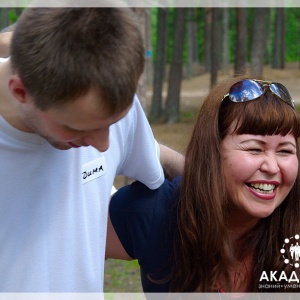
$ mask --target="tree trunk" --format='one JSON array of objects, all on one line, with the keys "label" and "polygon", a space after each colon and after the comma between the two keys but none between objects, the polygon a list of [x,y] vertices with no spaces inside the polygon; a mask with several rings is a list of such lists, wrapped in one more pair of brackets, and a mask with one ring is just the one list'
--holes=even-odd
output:
[{"label": "tree trunk", "polygon": [[211,70],[211,37],[212,17],[212,8],[205,8],[205,20],[204,39],[204,52],[205,70],[206,72],[210,72]]},{"label": "tree trunk", "polygon": [[180,108],[179,110],[180,102],[180,94],[182,75],[183,65],[183,50],[185,31],[185,22],[186,8],[175,8],[174,33],[174,40],[172,54],[172,59],[170,68],[169,79],[168,93],[166,103],[166,114],[168,123],[172,123],[177,122],[180,118]]},{"label": "tree trunk", "polygon": [[246,73],[246,65],[247,59],[246,61],[247,47],[247,12],[246,8],[242,7],[236,9],[237,23],[237,35],[236,52],[235,65],[235,69],[234,71],[235,75],[241,75]]},{"label": "tree trunk", "polygon": [[188,8],[187,15],[187,44],[188,50],[187,57],[186,74],[186,78],[192,78],[194,75],[194,65],[198,63],[198,44],[197,29],[196,16],[196,12],[195,8]]},{"label": "tree trunk", "polygon": [[253,24],[253,31],[251,49],[251,55],[250,66],[251,74],[255,77],[262,78],[263,72],[263,64],[265,44],[266,28],[266,20],[267,8],[255,8],[254,10],[255,20]]},{"label": "tree trunk", "polygon": [[284,24],[285,20],[284,9],[283,7],[278,7],[277,9],[276,7],[275,24],[275,32],[274,47],[273,62],[272,67],[276,69],[284,69],[284,61],[285,41],[285,28]]},{"label": "tree trunk", "polygon": [[223,26],[222,37],[223,35],[222,44],[223,45],[222,50],[223,55],[222,58],[222,66],[223,74],[228,74],[229,68],[229,8],[224,8],[222,9],[223,15]]},{"label": "tree trunk", "polygon": [[0,9],[0,29],[2,30],[7,27],[10,23],[9,22],[9,8],[5,8],[3,7],[1,8]]},{"label": "tree trunk", "polygon": [[194,8],[187,8],[187,55],[186,74],[186,78],[188,78],[188,79],[193,77],[193,44],[194,40],[193,31],[192,24],[193,26],[192,13],[192,9]]},{"label": "tree trunk", "polygon": [[151,21],[151,9],[146,7],[145,12],[146,13],[145,18],[146,23],[145,26],[145,37],[146,57],[146,63],[145,67],[146,79],[146,83],[148,84],[152,84],[153,82],[153,64],[152,45],[152,40]]},{"label": "tree trunk", "polygon": [[266,21],[265,40],[265,44],[264,59],[264,63],[267,64],[271,64],[272,60],[271,61],[272,54],[271,56],[272,40],[272,27],[271,8],[266,8],[267,12],[266,13]]},{"label": "tree trunk", "polygon": [[211,87],[215,85],[217,83],[218,71],[220,67],[221,50],[221,31],[220,22],[222,14],[222,9],[220,8],[213,8],[212,15],[212,25],[211,46],[211,74],[210,83]]},{"label": "tree trunk", "polygon": [[200,29],[198,27],[198,18],[199,10],[203,8],[194,8],[193,11],[193,20],[192,24],[193,40],[193,63],[197,65],[199,64],[199,47],[198,43],[199,37],[198,33]]},{"label": "tree trunk", "polygon": [[153,92],[151,107],[151,111],[149,117],[150,121],[158,122],[162,115],[162,97],[164,77],[165,71],[167,52],[166,53],[167,45],[167,36],[168,28],[167,24],[168,16],[168,8],[158,8],[157,38],[156,52],[156,56],[154,64]]},{"label": "tree trunk", "polygon": [[[145,67],[144,70],[139,80],[137,88],[137,94],[143,108],[146,113],[147,111],[147,107],[146,88],[146,82]],[[134,8],[135,13],[138,19],[138,23],[140,24],[141,31],[144,41],[144,45],[146,49],[146,36],[145,38],[146,29],[145,31],[146,25],[146,15],[145,8]]]}]

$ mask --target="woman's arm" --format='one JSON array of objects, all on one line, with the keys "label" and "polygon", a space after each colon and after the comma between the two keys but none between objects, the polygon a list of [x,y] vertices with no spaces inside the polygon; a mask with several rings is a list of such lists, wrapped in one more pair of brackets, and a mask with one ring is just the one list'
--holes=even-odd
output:
[{"label": "woman's arm", "polygon": [[118,237],[112,224],[109,214],[108,215],[108,225],[107,229],[106,246],[106,253],[105,258],[107,259],[111,258],[113,259],[132,260],[132,258],[128,255]]},{"label": "woman's arm", "polygon": [[[127,260],[137,259],[141,270],[141,280],[144,292],[169,292],[169,280],[166,280],[170,274],[172,266],[170,259],[173,252],[174,234],[176,231],[177,225],[176,220],[178,195],[181,178],[177,177],[171,182],[166,180],[158,189],[152,190],[140,182],[134,182],[130,185],[125,186],[119,189],[113,196],[110,203],[108,220],[107,239],[106,258],[111,258]],[[162,283],[157,283],[161,280],[165,281]],[[158,280],[156,282],[151,279]]]}]

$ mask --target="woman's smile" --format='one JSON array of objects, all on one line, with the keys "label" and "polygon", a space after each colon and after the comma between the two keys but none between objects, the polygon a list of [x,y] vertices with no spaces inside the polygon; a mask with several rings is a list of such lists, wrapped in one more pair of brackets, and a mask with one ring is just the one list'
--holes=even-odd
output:
[{"label": "woman's smile", "polygon": [[256,181],[258,182],[254,182],[246,183],[246,185],[249,189],[250,192],[255,196],[263,200],[271,200],[275,198],[277,192],[277,188],[279,185],[279,183],[277,182],[271,181],[273,182],[263,181]]}]

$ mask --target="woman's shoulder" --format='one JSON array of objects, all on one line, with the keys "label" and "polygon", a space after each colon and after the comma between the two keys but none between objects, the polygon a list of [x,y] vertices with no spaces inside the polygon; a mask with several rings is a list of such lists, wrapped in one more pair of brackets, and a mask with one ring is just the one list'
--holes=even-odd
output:
[{"label": "woman's shoulder", "polygon": [[[113,196],[111,200],[111,209],[124,209],[135,213],[140,212],[149,211],[158,205],[166,208],[170,204],[171,206],[173,202],[177,200],[181,179],[181,177],[175,177],[172,181],[166,180],[163,183],[159,188],[153,190],[148,188],[147,186],[140,182],[136,181],[129,185],[123,187],[118,190]],[[161,199],[164,202],[160,203]]]},{"label": "woman's shoulder", "polygon": [[127,252],[131,257],[140,259],[155,236],[156,242],[162,238],[157,236],[157,233],[162,234],[162,228],[169,228],[175,214],[175,209],[178,197],[178,191],[180,184],[181,178],[178,177],[171,181],[166,180],[158,189],[152,190],[140,182],[135,182],[118,190],[114,195],[111,200],[109,211],[112,224],[119,238]]},{"label": "woman's shoulder", "polygon": [[140,182],[135,182],[118,190],[112,198],[110,206],[110,218],[117,235],[128,255],[139,260],[141,271],[141,279],[144,292],[167,292],[169,288],[169,282],[165,280],[163,284],[156,283],[152,280],[164,280],[170,272],[171,268],[170,257],[171,259],[174,240],[174,234],[177,228],[176,217],[177,207],[181,177],[177,177],[171,181],[166,180],[159,188],[152,190]]}]

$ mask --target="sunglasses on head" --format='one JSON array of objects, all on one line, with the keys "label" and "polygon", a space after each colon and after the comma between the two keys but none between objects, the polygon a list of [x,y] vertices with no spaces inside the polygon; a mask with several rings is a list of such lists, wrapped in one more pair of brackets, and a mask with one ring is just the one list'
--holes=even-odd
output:
[{"label": "sunglasses on head", "polygon": [[251,101],[256,99],[263,95],[267,90],[267,88],[280,99],[286,103],[293,108],[295,108],[295,105],[288,91],[282,84],[275,82],[259,80],[254,79],[250,80],[251,79],[247,79],[237,82],[233,85],[231,87],[228,93],[224,95],[222,101],[228,97],[231,101],[236,103],[243,102]]}]

